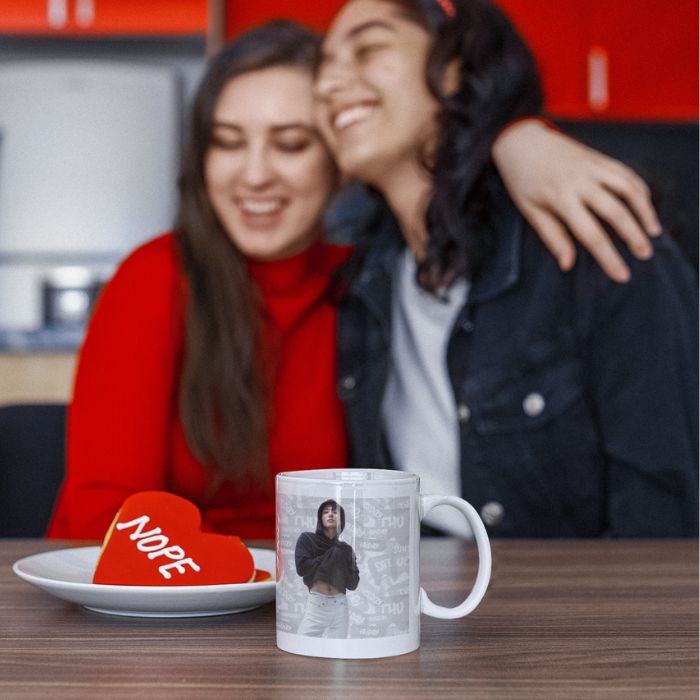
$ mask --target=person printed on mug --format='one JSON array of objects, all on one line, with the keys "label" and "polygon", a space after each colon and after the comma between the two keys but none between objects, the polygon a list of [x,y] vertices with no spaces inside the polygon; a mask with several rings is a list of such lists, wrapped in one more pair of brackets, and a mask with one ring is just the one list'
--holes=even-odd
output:
[{"label": "person printed on mug", "polygon": [[297,630],[297,634],[318,637],[347,638],[349,618],[346,590],[354,591],[359,583],[360,577],[355,555],[351,545],[338,539],[345,527],[345,511],[335,500],[325,500],[319,507],[317,513],[317,523],[315,532],[304,532],[298,538],[295,549],[295,562],[297,574],[301,577],[309,590],[309,594],[304,615]]}]

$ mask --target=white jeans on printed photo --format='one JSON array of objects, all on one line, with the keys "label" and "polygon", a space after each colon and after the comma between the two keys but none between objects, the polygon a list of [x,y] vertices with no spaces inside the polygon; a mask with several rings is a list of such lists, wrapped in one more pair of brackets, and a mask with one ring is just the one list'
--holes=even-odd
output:
[{"label": "white jeans on printed photo", "polygon": [[334,595],[327,595],[314,591],[310,591],[304,615],[298,629],[297,634],[315,637],[340,638],[346,638],[348,631],[348,609],[346,595],[342,593]]}]

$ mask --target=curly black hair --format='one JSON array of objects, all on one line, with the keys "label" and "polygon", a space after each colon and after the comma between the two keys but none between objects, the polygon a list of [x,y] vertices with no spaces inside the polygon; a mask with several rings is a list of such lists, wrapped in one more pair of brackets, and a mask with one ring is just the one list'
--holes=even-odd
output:
[{"label": "curly black hair", "polygon": [[[455,14],[447,15],[438,0],[384,0],[397,6],[405,17],[425,28],[434,36],[426,67],[426,78],[429,89],[440,104],[439,142],[432,153],[426,153],[422,163],[433,176],[434,188],[427,210],[428,245],[426,259],[417,267],[418,282],[424,288],[434,290],[463,275],[475,280],[494,251],[496,244],[493,228],[493,215],[503,194],[502,184],[491,159],[493,141],[507,124],[522,117],[541,114],[543,101],[538,71],[533,56],[513,25],[503,12],[489,0],[453,0]],[[457,89],[447,96],[444,89],[446,70],[456,62],[459,77]]]}]

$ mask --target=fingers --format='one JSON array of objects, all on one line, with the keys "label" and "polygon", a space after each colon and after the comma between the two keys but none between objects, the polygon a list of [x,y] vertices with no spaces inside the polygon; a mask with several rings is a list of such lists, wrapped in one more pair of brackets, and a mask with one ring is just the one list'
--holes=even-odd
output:
[{"label": "fingers", "polygon": [[627,205],[614,194],[604,189],[598,188],[595,193],[595,197],[587,198],[586,203],[591,210],[601,219],[609,224],[617,233],[637,258],[644,260],[649,259],[653,253],[653,249],[646,233],[640,225],[639,221],[635,218]]},{"label": "fingers", "polygon": [[588,250],[609,277],[614,281],[621,283],[627,282],[630,277],[630,271],[623,259],[612,243],[607,233],[591,212],[578,198],[562,201],[562,206],[558,212],[574,237]]},{"label": "fingers", "polygon": [[562,270],[567,271],[573,267],[576,255],[576,250],[571,236],[559,219],[547,211],[539,207],[523,205],[523,213],[544,244],[557,261]]},{"label": "fingers", "polygon": [[[564,270],[569,270],[575,261],[576,251],[571,235],[588,250],[610,278],[618,282],[629,280],[630,270],[613,244],[602,223],[609,226],[630,249],[637,258],[646,259],[653,253],[648,236],[658,235],[661,230],[647,185],[633,170],[616,160],[598,152],[565,135],[525,122],[508,129],[494,145],[494,159],[512,198]],[[514,138],[515,130],[521,132]]]},{"label": "fingers", "polygon": [[[651,192],[645,181],[630,168],[618,161],[606,157],[602,163],[603,167],[600,174],[601,182],[610,190],[623,199],[634,213],[644,228],[646,235],[657,236],[661,234],[661,226],[651,200]],[[623,231],[619,230],[616,222],[609,221],[625,240],[628,241]]]}]

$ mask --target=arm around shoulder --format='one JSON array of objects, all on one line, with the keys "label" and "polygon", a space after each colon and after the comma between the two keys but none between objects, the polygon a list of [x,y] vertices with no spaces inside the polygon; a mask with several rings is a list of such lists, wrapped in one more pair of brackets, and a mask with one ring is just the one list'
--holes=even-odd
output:
[{"label": "arm around shoulder", "polygon": [[[621,239],[637,258],[646,259],[651,253],[650,236],[657,236],[661,230],[652,203],[648,186],[635,172],[624,164],[599,152],[552,128],[541,119],[535,117],[517,121],[504,129],[495,141],[492,153],[499,171],[513,200],[564,270],[570,269],[576,256],[575,240],[588,250],[612,279],[622,281],[628,279],[631,270],[613,243]],[[607,232],[601,222],[609,224]]]}]

